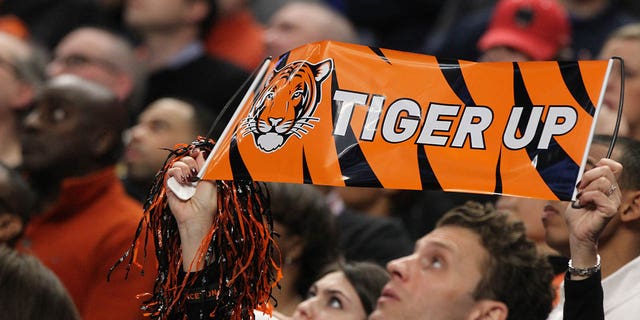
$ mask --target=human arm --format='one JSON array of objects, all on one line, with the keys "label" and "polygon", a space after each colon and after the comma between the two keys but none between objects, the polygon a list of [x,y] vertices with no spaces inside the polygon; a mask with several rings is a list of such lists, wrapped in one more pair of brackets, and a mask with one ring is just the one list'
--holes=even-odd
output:
[{"label": "human arm", "polygon": [[[196,187],[196,192],[193,197],[187,200],[181,200],[172,192],[170,188],[167,188],[167,200],[172,213],[176,220],[181,241],[181,246],[183,261],[183,269],[186,271],[194,271],[201,270],[204,266],[204,261],[199,261],[197,265],[190,265],[196,260],[197,253],[203,240],[208,234],[213,223],[214,214],[217,209],[217,194],[215,182],[203,180],[198,183]],[[195,149],[191,154],[174,163],[172,167],[167,171],[167,178],[173,177],[180,184],[191,184],[191,180],[195,177],[204,164],[205,160],[202,151]]]},{"label": "human arm", "polygon": [[[564,214],[569,230],[569,237],[572,268],[591,270],[598,262],[597,246],[599,236],[607,224],[616,213],[621,202],[621,193],[616,182],[622,170],[622,165],[610,159],[601,159],[593,169],[586,171],[577,187],[579,192],[577,207],[569,206]],[[565,300],[563,318],[567,320],[576,319],[604,319],[602,287],[600,283],[601,274],[599,270],[589,274],[582,275],[570,272],[565,276]]]}]

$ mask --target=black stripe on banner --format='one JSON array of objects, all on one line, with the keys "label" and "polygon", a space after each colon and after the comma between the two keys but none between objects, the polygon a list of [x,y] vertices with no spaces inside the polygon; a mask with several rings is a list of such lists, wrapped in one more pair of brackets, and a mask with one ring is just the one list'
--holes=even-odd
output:
[{"label": "black stripe on banner", "polygon": [[430,164],[426,153],[423,145],[417,145],[417,154],[418,164],[420,176],[421,185],[423,190],[442,190],[442,187],[437,178]]},{"label": "black stripe on banner", "polygon": [[369,46],[370,49],[379,57],[385,62],[390,65],[391,65],[391,62],[389,60],[379,48],[375,47],[373,47]]},{"label": "black stripe on banner", "polygon": [[310,173],[307,162],[306,157],[306,155],[303,148],[302,158],[303,172],[303,183],[308,184],[313,184],[312,177],[311,179]]},{"label": "black stripe on banner", "polygon": [[460,68],[458,60],[449,59],[437,58],[438,63],[441,71],[446,80],[450,87],[458,97],[465,105],[469,105],[474,106],[476,105],[469,91]]},{"label": "black stripe on banner", "polygon": [[233,178],[235,180],[253,180],[245,164],[239,151],[235,134],[234,135],[231,140],[229,150],[229,156]]},{"label": "black stripe on banner", "polygon": [[496,184],[494,189],[494,193],[496,194],[500,194],[503,192],[502,183],[501,173],[500,169],[501,165],[501,150],[503,149],[500,149],[499,156],[496,163],[495,170],[496,174],[495,179]]},{"label": "black stripe on banner", "polygon": [[569,88],[573,88],[570,91],[573,97],[584,110],[593,117],[595,113],[595,107],[589,96],[584,83],[579,66],[578,61],[568,61],[564,62],[558,62],[559,68],[566,87]]},{"label": "black stripe on banner", "polygon": [[[365,158],[351,127],[349,125],[344,136],[338,136],[334,135],[334,140],[342,177],[346,178],[344,182],[346,186],[379,187],[383,187],[379,180]],[[332,101],[332,123],[336,124],[336,120],[340,107],[337,101]],[[336,72],[332,73],[332,97],[335,91],[339,89]]]},{"label": "black stripe on banner", "polygon": [[[541,119],[538,123],[535,136],[532,141],[525,147],[531,161],[536,163],[536,169],[541,177],[559,199],[569,200],[572,194],[579,167],[568,155],[564,149],[559,145],[555,139],[551,139],[548,149],[544,150],[537,149],[541,135],[544,123]],[[525,85],[518,63],[514,61],[514,102],[516,106],[532,106],[532,102]],[[531,113],[531,108],[524,108],[518,127],[523,133]]]}]

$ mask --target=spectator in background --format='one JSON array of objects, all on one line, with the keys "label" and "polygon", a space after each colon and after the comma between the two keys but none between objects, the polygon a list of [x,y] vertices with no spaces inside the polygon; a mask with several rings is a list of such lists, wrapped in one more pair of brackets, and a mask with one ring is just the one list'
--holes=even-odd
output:
[{"label": "spectator in background", "polygon": [[[608,225],[602,230],[592,250],[597,250],[601,257],[601,267],[602,285],[604,292],[604,315],[608,320],[629,319],[629,315],[640,313],[640,282],[634,280],[640,278],[640,208],[638,204],[640,200],[640,142],[619,136],[611,158],[621,163],[625,167],[618,180],[621,197],[621,202],[616,211],[609,219]],[[566,256],[573,254],[570,240],[575,240],[570,236],[563,213],[569,204],[565,202],[551,202],[545,208],[543,219],[547,241],[550,246]],[[587,162],[587,169],[592,168],[598,159],[606,155],[612,136],[606,136],[596,135],[592,143]],[[559,304],[549,316],[550,320],[563,319],[563,311],[564,297],[561,296]],[[589,264],[595,266],[595,261]]]},{"label": "spectator in background", "polygon": [[4,320],[42,319],[53,320],[80,320],[78,313],[68,293],[63,285],[52,271],[46,267],[35,257],[17,252],[6,247],[0,246],[0,298],[0,308]]},{"label": "spectator in background", "polygon": [[210,23],[215,15],[215,8],[208,0],[139,0],[137,1],[127,1],[124,10],[126,24],[141,36],[142,42],[140,49],[143,54],[149,74],[143,105],[147,105],[159,98],[168,96],[183,97],[204,105],[219,113],[227,102],[240,87],[248,76],[245,71],[226,61],[207,55],[201,38],[210,27]]},{"label": "spectator in background", "polygon": [[5,246],[13,247],[17,239],[21,236],[32,213],[35,199],[34,193],[19,173],[15,170],[5,165],[0,162],[0,247]]},{"label": "spectator in background", "polygon": [[[640,23],[634,23],[622,27],[611,34],[605,44],[600,55],[601,59],[608,59],[614,56],[624,58],[625,89],[624,94],[623,119],[627,121],[621,125],[628,126],[628,136],[636,140],[640,140]],[[612,69],[605,95],[603,103],[605,110],[615,114],[618,110],[621,87],[620,86],[620,67],[617,63]],[[607,133],[611,134],[612,130]]]},{"label": "spectator in background", "polygon": [[[147,272],[144,276],[132,269],[126,280],[122,269],[111,275],[111,282],[106,282],[109,269],[129,247],[141,217],[142,209],[139,203],[127,196],[115,172],[115,165],[122,153],[122,131],[125,126],[126,116],[124,109],[113,92],[97,84],[72,75],[63,75],[51,79],[43,88],[33,107],[25,117],[22,124],[23,162],[22,167],[38,196],[36,211],[17,247],[21,251],[35,255],[60,278],[73,299],[82,319],[132,319],[143,318],[135,295],[152,291],[155,276],[155,272]],[[154,265],[153,259],[149,258],[143,264]]]},{"label": "spectator in background", "polygon": [[143,71],[140,67],[133,46],[128,39],[121,35],[106,29],[95,27],[80,27],[72,31],[63,38],[55,48],[53,60],[49,64],[47,68],[48,75],[52,77],[64,74],[73,74],[87,80],[95,82],[111,90],[128,108],[129,117],[134,119],[140,109],[139,105],[143,88]]},{"label": "spectator in background", "polygon": [[480,61],[532,61],[564,59],[569,57],[566,51],[571,39],[571,35],[567,13],[561,5],[555,0],[500,0],[497,4],[487,30],[479,40],[478,47],[482,53]]},{"label": "spectator in background", "polygon": [[334,220],[321,194],[313,186],[279,183],[268,183],[267,187],[270,195],[271,210],[274,222],[274,230],[279,236],[277,240],[281,255],[281,264],[283,277],[280,283],[280,289],[273,290],[272,294],[278,303],[276,309],[279,313],[289,316],[296,310],[296,306],[304,300],[313,281],[319,277],[323,268],[338,259],[338,234]]},{"label": "spectator in background", "polygon": [[[377,300],[381,293],[382,289],[389,279],[389,274],[381,267],[373,263],[361,262],[354,263],[338,263],[327,267],[309,289],[305,300],[298,305],[294,314],[289,320],[313,319],[320,320],[338,320],[343,319],[366,320],[375,308]],[[287,320],[284,316],[281,320]]]},{"label": "spectator in background", "polygon": [[137,123],[129,129],[129,139],[127,143],[123,161],[126,168],[126,174],[123,182],[129,195],[144,203],[155,178],[155,174],[161,169],[169,155],[169,151],[177,144],[188,144],[193,141],[199,136],[205,136],[214,120],[214,114],[212,110],[196,103],[170,97],[166,97],[157,100],[145,108],[138,118]]},{"label": "spectator in background", "polygon": [[290,1],[274,13],[269,22],[264,38],[266,49],[266,54],[275,58],[288,51],[295,48],[308,43],[325,40],[332,40],[350,43],[354,43],[358,42],[357,34],[351,22],[344,16],[327,5],[320,2]]},{"label": "spectator in background", "polygon": [[227,60],[234,63],[247,71],[251,72],[260,65],[265,58],[266,58],[263,39],[264,35],[264,26],[256,20],[249,6],[250,0],[216,0],[215,4],[217,7],[217,16],[214,23],[205,38],[205,44],[207,52],[213,55]]},{"label": "spectator in background", "polygon": [[44,80],[44,59],[36,48],[10,34],[0,32],[0,161],[11,167],[17,167],[21,162],[21,154],[18,134],[19,120],[19,114],[29,106],[40,85]]},{"label": "spectator in background", "polygon": [[[608,34],[622,25],[634,22],[636,18],[629,15],[617,0],[556,0],[567,10],[570,21],[571,38],[568,59],[591,59],[597,56]],[[480,58],[481,52],[476,46],[479,39],[486,30],[497,5],[473,11],[459,18],[459,22],[452,25],[439,48],[435,48],[427,53],[436,55],[440,57],[461,59],[475,61]]]},{"label": "spectator in background", "polygon": [[583,60],[594,59],[598,57],[607,38],[611,33],[620,27],[631,23],[638,22],[638,17],[631,15],[619,0],[559,0],[566,8],[570,16],[572,32],[572,41],[571,46],[573,53],[573,58]]}]

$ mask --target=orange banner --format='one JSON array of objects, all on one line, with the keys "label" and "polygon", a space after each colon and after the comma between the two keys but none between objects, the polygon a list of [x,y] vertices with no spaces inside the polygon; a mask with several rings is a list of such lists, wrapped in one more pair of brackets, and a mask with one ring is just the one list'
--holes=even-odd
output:
[{"label": "orange banner", "polygon": [[240,105],[208,160],[203,179],[241,179],[340,186],[362,186],[401,189],[425,189],[525,196],[546,199],[570,200],[592,135],[594,118],[605,86],[609,62],[603,61],[477,63],[341,43],[327,41],[306,45],[291,51],[269,64],[264,75],[257,78],[254,89],[247,93],[246,102]]}]

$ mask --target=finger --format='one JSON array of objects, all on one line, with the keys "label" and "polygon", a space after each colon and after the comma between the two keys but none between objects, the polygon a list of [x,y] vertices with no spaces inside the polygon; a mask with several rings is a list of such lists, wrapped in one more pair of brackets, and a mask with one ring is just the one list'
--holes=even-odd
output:
[{"label": "finger", "polygon": [[185,163],[181,161],[178,161],[173,164],[171,168],[167,171],[168,177],[174,177],[177,181],[178,182],[182,184],[187,184],[189,183],[188,179],[191,174],[191,167]]},{"label": "finger", "polygon": [[580,203],[590,207],[594,210],[600,211],[602,213],[607,217],[611,217],[615,215],[617,211],[619,204],[619,198],[615,197],[609,197],[603,193],[599,191],[589,191],[582,194],[580,198]]},{"label": "finger", "polygon": [[597,166],[585,172],[582,177],[581,181],[577,187],[579,191],[586,189],[589,185],[595,181],[600,178],[604,178],[608,180],[607,189],[609,184],[616,183],[616,177],[610,166],[606,165]]}]

